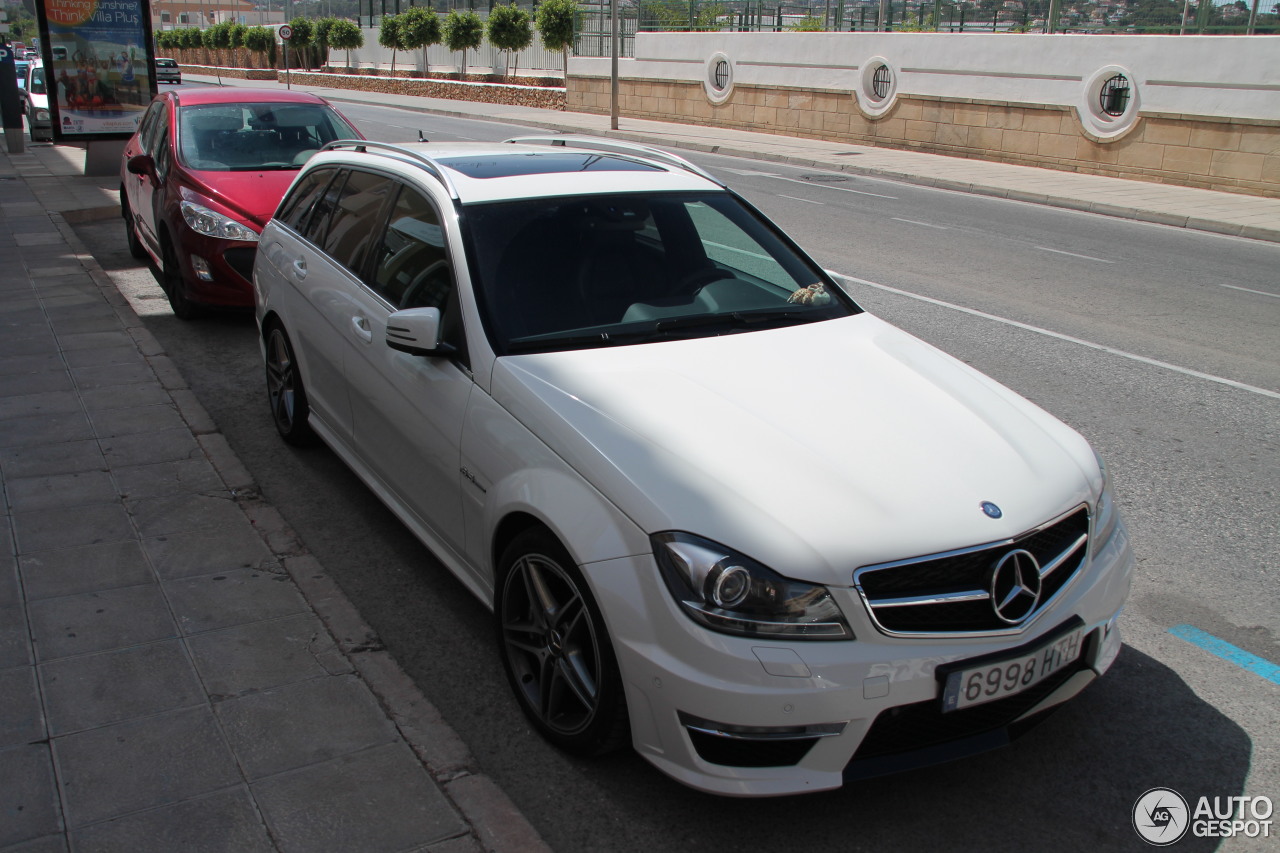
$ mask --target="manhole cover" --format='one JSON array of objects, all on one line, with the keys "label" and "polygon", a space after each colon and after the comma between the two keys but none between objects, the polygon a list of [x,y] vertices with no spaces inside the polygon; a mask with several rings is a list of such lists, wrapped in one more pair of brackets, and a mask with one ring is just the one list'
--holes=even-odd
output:
[{"label": "manhole cover", "polygon": [[846,182],[850,179],[846,176],[834,175],[803,175],[801,179],[812,182]]}]

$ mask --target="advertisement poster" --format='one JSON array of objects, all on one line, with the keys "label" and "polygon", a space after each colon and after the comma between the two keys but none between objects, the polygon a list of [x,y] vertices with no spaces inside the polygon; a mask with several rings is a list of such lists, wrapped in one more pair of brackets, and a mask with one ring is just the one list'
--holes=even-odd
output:
[{"label": "advertisement poster", "polygon": [[133,134],[155,91],[150,55],[151,33],[149,0],[38,0],[42,52],[55,140],[126,138]]}]

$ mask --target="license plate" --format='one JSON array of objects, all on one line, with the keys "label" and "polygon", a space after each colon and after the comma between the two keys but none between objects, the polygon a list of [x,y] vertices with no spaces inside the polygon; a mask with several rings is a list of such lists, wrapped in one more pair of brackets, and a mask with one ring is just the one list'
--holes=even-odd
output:
[{"label": "license plate", "polygon": [[1077,660],[1082,652],[1082,640],[1086,630],[1081,626],[1027,653],[951,672],[946,679],[943,695],[943,712],[955,711],[1003,698],[1026,690]]}]

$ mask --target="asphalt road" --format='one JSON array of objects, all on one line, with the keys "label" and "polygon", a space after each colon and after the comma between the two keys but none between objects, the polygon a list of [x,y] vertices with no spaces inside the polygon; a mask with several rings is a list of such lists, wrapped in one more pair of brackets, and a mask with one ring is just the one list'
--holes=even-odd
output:
[{"label": "asphalt road", "polygon": [[[861,178],[832,181],[812,172],[721,157],[694,157],[784,226],[826,266],[862,280],[854,294],[870,310],[980,368],[1083,431],[1112,467],[1121,508],[1133,534],[1140,567],[1123,625],[1128,644],[1110,674],[1013,747],[969,760],[800,798],[763,801],[723,800],[683,789],[628,752],[591,763],[568,758],[543,743],[526,725],[504,683],[488,614],[326,449],[298,452],[278,441],[267,414],[252,318],[229,315],[186,324],[173,318],[151,276],[127,256],[118,221],[80,227],[80,234],[168,351],[247,467],[399,661],[554,848],[560,851],[1146,850],[1130,825],[1132,804],[1150,787],[1170,787],[1187,796],[1265,795],[1280,801],[1280,687],[1168,633],[1174,625],[1191,624],[1270,662],[1280,662],[1279,503],[1280,357],[1275,353],[1280,314],[1280,247]],[[528,130],[363,106],[342,106],[372,139],[501,138]],[[1238,838],[1221,844],[1228,850],[1275,850],[1276,841]],[[1177,850],[1218,850],[1218,841],[1187,837]]]}]

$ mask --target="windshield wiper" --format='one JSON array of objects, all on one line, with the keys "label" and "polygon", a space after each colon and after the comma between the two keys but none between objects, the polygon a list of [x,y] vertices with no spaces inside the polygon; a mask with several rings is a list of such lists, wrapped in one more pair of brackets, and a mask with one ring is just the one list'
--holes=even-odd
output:
[{"label": "windshield wiper", "polygon": [[637,337],[645,337],[649,333],[614,333],[598,332],[587,334],[546,335],[517,338],[508,341],[506,349],[510,353],[525,352],[550,349],[570,349],[609,346],[634,343]]},{"label": "windshield wiper", "polygon": [[767,311],[733,312],[727,314],[697,315],[672,318],[656,321],[654,328],[655,333],[663,333],[676,330],[719,325],[742,326],[750,326],[773,323],[798,322],[806,322],[812,318],[812,312],[808,309],[796,309],[792,308]]},{"label": "windshield wiper", "polygon": [[711,327],[746,328],[763,325],[807,322],[824,317],[814,317],[811,309],[793,309],[767,311],[735,312],[724,314],[681,316],[656,321],[652,326],[643,329],[622,331],[530,336],[514,339],[508,342],[507,351],[512,354],[542,350],[575,349],[624,345],[683,337],[682,331]]},{"label": "windshield wiper", "polygon": [[294,164],[272,163],[273,164],[250,165],[233,165],[229,167],[229,171],[268,171],[299,170],[302,168],[301,164]]}]

